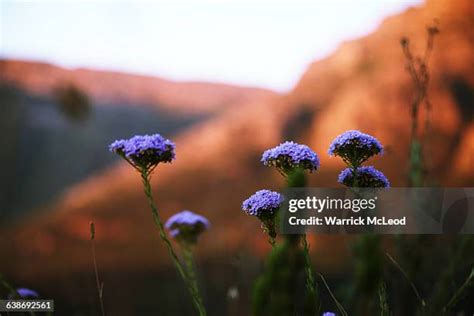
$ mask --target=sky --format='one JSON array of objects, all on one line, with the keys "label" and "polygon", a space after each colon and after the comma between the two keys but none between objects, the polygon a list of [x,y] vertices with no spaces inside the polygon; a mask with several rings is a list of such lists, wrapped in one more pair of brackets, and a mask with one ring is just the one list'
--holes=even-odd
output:
[{"label": "sky", "polygon": [[263,87],[282,92],[290,90],[296,83],[310,63],[331,53],[343,41],[357,38],[373,31],[385,17],[402,11],[409,6],[419,5],[422,0],[383,0],[283,1],[279,0],[205,1],[90,1],[22,1],[0,0],[0,57],[44,61],[70,68],[81,67],[152,75],[179,81],[207,81]]}]

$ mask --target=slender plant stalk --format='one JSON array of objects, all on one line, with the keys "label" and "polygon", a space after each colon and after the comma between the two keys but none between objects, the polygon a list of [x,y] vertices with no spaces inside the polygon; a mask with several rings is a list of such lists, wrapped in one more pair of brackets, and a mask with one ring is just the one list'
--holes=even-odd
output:
[{"label": "slender plant stalk", "polygon": [[322,281],[329,293],[331,297],[335,303],[340,313],[344,316],[348,316],[348,314],[345,310],[341,303],[338,301],[333,293],[330,289],[324,277],[321,273],[318,273]]},{"label": "slender plant stalk", "polygon": [[[316,284],[313,273],[311,265],[311,260],[309,252],[309,244],[306,237],[306,234],[301,234],[300,237],[303,247],[304,261],[306,273],[306,286],[312,297],[317,297],[318,299],[315,303],[317,311],[319,308],[319,301],[317,290],[315,284]],[[285,174],[288,187],[304,187],[306,184],[306,177],[302,168],[296,168],[284,173]]]},{"label": "slender plant stalk", "polygon": [[426,304],[423,298],[422,298],[415,285],[410,279],[405,271],[400,265],[390,254],[386,253],[386,255],[388,258],[394,265],[403,275],[410,285],[418,299],[419,300],[423,310],[425,309],[426,305]]},{"label": "slender plant stalk", "polygon": [[183,254],[185,263],[187,270],[188,275],[191,281],[193,287],[201,306],[203,306],[201,296],[199,292],[199,288],[197,279],[195,271],[194,256],[193,258],[192,247],[191,245],[183,245],[182,250],[183,248]]},{"label": "slender plant stalk", "polygon": [[390,311],[388,303],[387,298],[386,286],[384,282],[381,282],[379,288],[378,295],[379,293],[379,299],[381,314],[379,315],[384,316],[390,316]]},{"label": "slender plant stalk", "polygon": [[189,292],[198,311],[200,316],[206,316],[206,311],[198,292],[196,290],[189,275],[188,275],[186,271],[179,260],[177,255],[173,248],[171,242],[168,238],[164,229],[164,226],[161,220],[156,206],[154,200],[151,188],[150,180],[150,176],[151,172],[142,171],[141,174],[142,180],[144,187],[144,192],[148,199],[150,208],[152,212],[153,218],[155,223],[158,228],[160,237],[166,245],[168,252],[172,259],[180,275],[184,280]]},{"label": "slender plant stalk", "polygon": [[444,308],[443,310],[446,311],[452,307],[456,305],[456,304],[461,298],[466,290],[473,284],[474,276],[474,267],[471,271],[471,272],[463,284],[456,292],[452,297]]},{"label": "slender plant stalk", "polygon": [[301,238],[302,240],[304,252],[305,261],[306,275],[307,275],[306,282],[307,287],[311,294],[316,295],[317,291],[315,287],[315,282],[311,265],[311,262],[309,252],[309,244],[306,237],[306,234],[303,234]]},{"label": "slender plant stalk", "polygon": [[94,222],[90,221],[90,233],[91,247],[93,263],[97,288],[101,311],[102,316],[105,316],[105,311],[103,297],[103,293],[104,283],[100,281],[98,271],[96,256],[95,243],[95,227]]},{"label": "slender plant stalk", "polygon": [[423,148],[423,144],[418,135],[419,131],[418,119],[420,106],[424,103],[427,110],[427,116],[425,124],[427,129],[426,135],[429,133],[430,123],[431,104],[428,93],[428,87],[430,76],[428,65],[434,46],[434,36],[440,32],[435,23],[427,28],[427,32],[428,36],[424,54],[419,57],[412,54],[410,47],[408,38],[404,37],[401,41],[402,50],[406,60],[406,68],[412,79],[415,89],[415,93],[411,106],[411,140],[409,156],[410,165],[409,180],[410,186],[421,186],[423,183],[427,167],[423,168]]}]

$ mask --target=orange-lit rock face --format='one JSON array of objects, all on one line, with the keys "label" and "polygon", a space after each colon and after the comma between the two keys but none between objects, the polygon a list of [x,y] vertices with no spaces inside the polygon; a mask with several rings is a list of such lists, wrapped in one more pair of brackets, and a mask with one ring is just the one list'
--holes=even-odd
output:
[{"label": "orange-lit rock face", "polygon": [[[199,84],[185,85],[155,94],[154,88],[159,85],[174,85],[160,80],[133,76],[123,81],[116,79],[115,74],[96,74],[83,70],[70,72],[40,65],[43,76],[34,71],[35,64],[4,62],[0,65],[9,69],[7,79],[35,92],[47,91],[59,79],[72,77],[94,96],[102,98],[114,97],[134,99],[163,100],[171,110],[178,104],[187,104],[187,109],[209,110],[217,108],[223,99],[239,96],[241,106],[233,107],[211,120],[184,133],[175,139],[177,146],[177,160],[170,165],[158,167],[152,183],[164,219],[180,209],[188,208],[206,215],[212,223],[212,230],[203,234],[200,255],[209,259],[223,251],[229,255],[245,247],[261,255],[267,243],[257,221],[242,214],[240,204],[244,198],[260,188],[277,189],[285,184],[275,170],[264,167],[260,162],[261,152],[287,139],[308,143],[321,157],[321,170],[309,176],[311,185],[336,186],[337,175],[343,166],[339,159],[327,157],[328,146],[336,136],[348,129],[357,129],[375,136],[385,145],[386,155],[368,160],[387,175],[394,187],[406,185],[407,161],[410,130],[410,103],[414,93],[412,81],[404,68],[405,63],[399,42],[401,35],[409,36],[414,54],[421,54],[426,40],[425,26],[437,17],[441,31],[435,40],[435,47],[430,64],[431,78],[429,93],[432,104],[427,153],[431,175],[438,184],[474,185],[474,177],[472,161],[474,136],[472,114],[474,79],[471,63],[474,56],[472,36],[473,22],[473,1],[429,1],[425,7],[412,9],[398,16],[387,19],[374,34],[343,45],[332,55],[311,65],[292,92],[282,97],[266,91],[257,92],[265,97],[246,99],[246,93],[231,87],[211,85],[201,91],[197,99],[193,91]],[[104,228],[104,242],[118,249],[133,249],[133,260],[124,260],[121,251],[107,251],[107,263],[140,266],[151,260],[154,264],[168,264],[170,260],[155,262],[166,250],[159,245],[160,256],[150,255],[150,249],[157,249],[158,240],[137,173],[123,163],[93,177],[70,189],[51,207],[34,229],[23,226],[12,228],[15,232],[27,230],[31,239],[45,227],[49,233],[38,237],[48,239],[48,250],[58,246],[58,240],[73,245],[69,251],[77,258],[87,242],[88,220],[96,220],[98,236],[102,225],[111,227]],[[45,263],[52,260],[65,267],[70,262],[59,256],[34,258]],[[320,237],[311,245],[315,253],[326,252],[324,237]],[[426,135],[425,119],[428,114],[424,108],[420,114],[421,135]],[[0,238],[0,247],[13,255],[16,250]],[[15,270],[20,271],[28,264],[28,260],[19,260]],[[135,87],[127,96],[120,94],[124,86]],[[87,259],[74,261],[77,266],[89,264]],[[100,78],[101,85],[95,85],[94,78]],[[330,256],[323,256],[321,260],[335,260]],[[1,234],[16,235],[9,231]],[[121,237],[112,240],[113,235]]]},{"label": "orange-lit rock face", "polygon": [[[409,36],[412,51],[417,55],[423,55],[426,42],[426,26],[437,18],[441,32],[435,39],[434,51],[429,65],[431,77],[429,96],[433,107],[429,114],[423,105],[419,114],[420,136],[426,137],[430,168],[439,183],[455,168],[461,167],[454,163],[456,159],[453,150],[457,146],[458,138],[466,132],[466,123],[472,121],[473,110],[465,110],[473,105],[474,75],[468,61],[474,57],[474,46],[468,35],[473,26],[472,20],[474,5],[468,1],[460,1],[455,4],[445,1],[430,1],[423,9],[411,9],[402,15],[387,19],[375,33],[356,41],[343,44],[337,52],[326,59],[312,64],[288,98],[288,108],[297,109],[304,104],[309,104],[318,109],[318,115],[314,116],[310,132],[306,134],[306,140],[318,152],[324,152],[332,138],[348,129],[358,129],[376,136],[387,148],[385,157],[372,159],[371,163],[378,164],[391,178],[394,185],[403,185],[407,161],[411,119],[410,114],[410,105],[415,92],[409,75],[404,68],[405,60],[398,40],[403,36]],[[341,165],[337,159],[330,159],[323,155],[321,164],[330,168]],[[430,119],[428,131],[425,122],[429,115]],[[466,181],[459,179],[460,183]]]}]

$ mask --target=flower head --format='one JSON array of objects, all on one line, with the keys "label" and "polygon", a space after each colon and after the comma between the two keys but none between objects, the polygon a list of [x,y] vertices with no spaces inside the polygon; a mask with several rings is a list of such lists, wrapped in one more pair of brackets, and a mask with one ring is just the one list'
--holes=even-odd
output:
[{"label": "flower head", "polygon": [[273,215],[280,206],[283,200],[282,196],[277,192],[272,191],[268,190],[259,190],[253,195],[244,201],[242,205],[242,209],[246,214],[256,216],[258,217],[268,215]]},{"label": "flower head", "polygon": [[336,316],[336,314],[332,312],[326,312],[321,315],[323,316]]},{"label": "flower head", "polygon": [[27,288],[17,288],[16,291],[20,297],[25,299],[28,298],[39,298],[39,296],[38,292],[35,291]]},{"label": "flower head", "polygon": [[167,163],[172,161],[175,157],[175,144],[171,141],[158,134],[152,135],[138,135],[126,140],[117,140],[109,145],[109,151],[116,153],[125,159],[137,169],[140,171],[148,171],[153,168],[159,163]]},{"label": "flower head", "polygon": [[170,232],[171,236],[179,241],[184,241],[193,244],[197,242],[197,238],[199,235],[210,227],[210,223],[205,217],[187,210],[185,210],[175,214],[169,218],[165,224],[165,226]]},{"label": "flower head", "polygon": [[296,143],[291,141],[287,141],[273,148],[266,150],[263,154],[261,160],[265,166],[274,166],[285,174],[296,168],[300,168],[311,171],[309,172],[316,171],[319,167],[320,163],[319,158],[308,146]]},{"label": "flower head", "polygon": [[329,147],[328,154],[332,156],[340,156],[344,161],[352,166],[358,166],[363,162],[369,158],[380,153],[383,153],[383,147],[377,139],[369,135],[356,130],[349,130],[336,137]]},{"label": "flower head", "polygon": [[353,168],[348,168],[344,169],[339,175],[338,182],[345,185],[349,187],[355,186],[359,187],[376,188],[390,188],[390,183],[383,173],[376,169],[372,166],[364,166],[356,169],[356,179],[354,182]]},{"label": "flower head", "polygon": [[242,203],[242,210],[248,215],[257,216],[261,222],[261,226],[264,232],[268,234],[270,244],[274,246],[277,234],[275,222],[275,216],[277,211],[280,207],[283,200],[283,198],[281,194],[277,192],[268,190],[259,190],[254,194],[247,199]]}]

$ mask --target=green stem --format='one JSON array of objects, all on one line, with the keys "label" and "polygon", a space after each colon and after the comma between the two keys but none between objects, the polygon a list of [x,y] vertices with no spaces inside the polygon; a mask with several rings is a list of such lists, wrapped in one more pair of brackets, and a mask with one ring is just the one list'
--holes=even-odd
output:
[{"label": "green stem", "polygon": [[[314,277],[311,265],[311,261],[309,253],[309,244],[306,237],[306,233],[301,236],[304,252],[305,266],[307,279],[306,277],[306,286],[311,295],[311,297],[317,297],[317,290],[316,290]],[[316,306],[316,310],[317,309],[319,308],[318,303],[319,302],[315,302]]]},{"label": "green stem", "polygon": [[381,312],[381,316],[390,316],[390,311],[387,299],[386,284],[382,281],[379,286],[378,295],[379,293],[379,304]]},{"label": "green stem", "polygon": [[180,262],[176,253],[174,250],[172,245],[165,232],[164,226],[161,220],[153,198],[150,181],[150,173],[145,171],[144,170],[141,174],[145,195],[147,196],[152,213],[154,221],[159,230],[160,237],[166,245],[168,252],[173,261],[179,273],[185,282],[186,285],[200,316],[205,316],[206,314],[205,308],[199,295],[195,290],[191,280]]},{"label": "green stem", "polygon": [[[183,245],[182,249],[183,249],[184,260],[186,265],[188,276],[190,277],[191,281],[194,291],[196,294],[200,304],[200,306],[203,306],[202,300],[201,296],[199,292],[199,288],[195,271],[194,266],[194,259],[193,257],[191,245]],[[203,308],[204,313],[205,315],[205,311]]]},{"label": "green stem", "polygon": [[[297,245],[300,239],[303,245],[304,262],[306,273],[306,286],[308,290],[311,297],[316,299],[315,304],[317,310],[319,310],[319,299],[317,291],[315,286],[315,282],[311,265],[311,261],[309,253],[309,245],[306,238],[306,234],[302,234],[297,236],[296,243]],[[289,188],[305,187],[307,181],[304,169],[300,168],[295,168],[286,172],[287,176],[286,175],[287,184]],[[287,239],[291,241],[291,235],[287,235]]]}]

